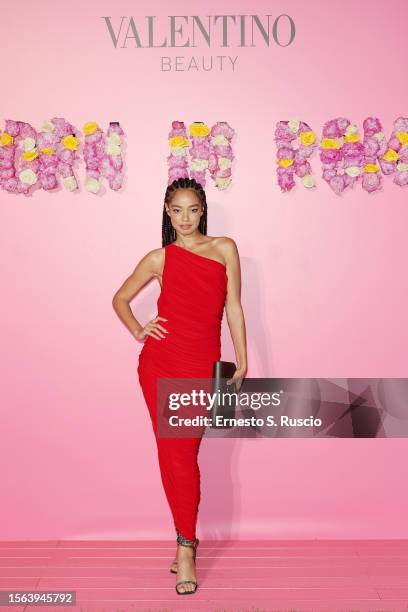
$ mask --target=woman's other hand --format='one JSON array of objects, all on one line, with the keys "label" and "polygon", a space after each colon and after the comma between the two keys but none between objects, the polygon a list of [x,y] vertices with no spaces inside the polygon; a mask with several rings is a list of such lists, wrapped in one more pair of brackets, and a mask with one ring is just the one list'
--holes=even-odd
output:
[{"label": "woman's other hand", "polygon": [[236,389],[239,391],[241,387],[244,378],[245,378],[247,371],[247,366],[238,366],[234,373],[233,377],[232,378],[227,380],[228,385],[236,383]]}]

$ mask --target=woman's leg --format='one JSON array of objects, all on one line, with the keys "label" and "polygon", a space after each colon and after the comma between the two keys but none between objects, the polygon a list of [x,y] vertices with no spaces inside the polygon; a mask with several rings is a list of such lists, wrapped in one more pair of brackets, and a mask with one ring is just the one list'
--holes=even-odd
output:
[{"label": "woman's leg", "polygon": [[173,517],[175,528],[186,538],[193,541],[196,537],[196,525],[201,495],[200,480],[200,471],[198,463],[198,453],[202,438],[160,438],[156,436],[160,471],[165,492]]},{"label": "woman's leg", "polygon": [[157,445],[159,465],[164,490],[172,513],[175,526],[184,537],[193,540],[196,536],[196,524],[200,499],[200,472],[198,462],[198,453],[202,438],[171,438],[159,437],[157,419],[157,377],[153,375],[151,369],[145,366],[139,368],[139,378],[145,401],[148,408]]}]

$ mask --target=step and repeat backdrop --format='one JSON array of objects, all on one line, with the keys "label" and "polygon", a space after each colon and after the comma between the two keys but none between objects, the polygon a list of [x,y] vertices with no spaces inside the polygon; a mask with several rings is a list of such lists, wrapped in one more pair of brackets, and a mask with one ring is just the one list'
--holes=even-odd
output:
[{"label": "step and repeat backdrop", "polygon": [[[269,410],[276,418],[309,419],[303,430],[264,426],[254,420],[244,435],[234,426],[204,440],[200,452],[202,483],[208,493],[200,506],[199,528],[203,536],[308,538],[406,537],[407,493],[397,466],[405,459],[408,411],[405,405],[408,295],[406,230],[408,221],[408,139],[406,3],[295,1],[280,3],[239,1],[175,2],[65,2],[45,0],[18,8],[9,4],[2,10],[0,137],[0,216],[2,276],[1,411],[3,483],[0,539],[127,538],[172,537],[168,511],[160,481],[150,420],[136,375],[140,345],[120,323],[111,305],[114,293],[146,253],[161,246],[163,205],[167,186],[180,177],[194,177],[206,190],[209,236],[231,236],[240,253],[243,306],[247,328],[248,370],[242,393],[284,392],[285,401]],[[160,286],[155,280],[130,304],[137,319],[145,324],[155,315]],[[222,359],[234,362],[234,350],[225,316],[222,325]],[[259,417],[262,411],[242,404],[235,412],[244,417]],[[226,511],[221,525],[218,501]]]}]

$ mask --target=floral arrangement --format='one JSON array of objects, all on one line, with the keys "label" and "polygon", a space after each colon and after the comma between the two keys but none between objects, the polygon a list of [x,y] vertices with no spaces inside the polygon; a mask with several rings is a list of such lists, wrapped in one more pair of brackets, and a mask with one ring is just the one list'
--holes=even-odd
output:
[{"label": "floral arrangement", "polygon": [[356,125],[352,124],[348,118],[339,117],[328,121],[324,124],[322,139],[320,145],[320,159],[322,163],[323,171],[322,175],[324,179],[335,193],[339,195],[348,187],[352,187],[361,175],[361,166],[364,155],[364,148],[360,140],[360,136]]},{"label": "floral arrangement", "polygon": [[[16,176],[18,180],[17,187],[17,193],[22,193],[28,197],[38,187],[37,182],[37,175],[39,167],[37,144],[37,134],[35,130],[30,124],[23,122],[16,122],[19,127],[19,133],[16,139],[17,146],[15,153],[15,158]],[[22,149],[18,144],[22,143]]]},{"label": "floral arrangement", "polygon": [[9,120],[6,121],[5,129],[0,136],[0,184],[2,188],[12,193],[16,193],[18,180],[15,176],[15,164],[14,160],[16,147],[14,140],[18,133],[18,129],[16,123]]},{"label": "floral arrangement", "polygon": [[378,159],[381,158],[387,153],[387,144],[380,120],[374,117],[368,117],[363,121],[364,137],[363,143],[364,147],[364,153],[362,165],[362,185],[363,189],[370,193],[377,191],[381,188],[382,178],[381,171],[381,166]]},{"label": "floral arrangement", "polygon": [[[6,125],[0,139],[0,180],[2,188],[11,193],[23,194],[28,196],[34,191],[38,178],[38,167],[37,135],[35,130],[30,124],[19,121],[6,120]],[[23,151],[18,145],[23,142]]]},{"label": "floral arrangement", "polygon": [[315,187],[315,180],[312,174],[312,170],[308,159],[314,151],[317,145],[317,137],[314,131],[305,123],[296,118],[293,118],[287,121],[279,121],[276,125],[274,138],[277,148],[277,180],[282,192],[290,191],[295,185],[294,177],[295,175],[302,179],[303,187],[310,188]]},{"label": "floral arrangement", "polygon": [[189,149],[190,157],[190,162],[189,167],[190,173],[190,177],[195,179],[204,189],[206,182],[206,171],[209,167],[210,145],[209,139],[210,129],[207,125],[202,122],[194,122],[189,127],[191,142]]},{"label": "floral arrangement", "polygon": [[57,159],[57,174],[62,177],[62,182],[65,188],[70,191],[74,191],[78,189],[78,184],[74,172],[74,166],[79,158],[78,149],[81,143],[80,138],[75,134],[75,130],[72,125],[62,118],[53,118],[51,121],[54,126],[56,134],[59,140],[56,151]]},{"label": "floral arrangement", "polygon": [[83,132],[85,136],[84,153],[83,151],[86,167],[85,189],[90,192],[95,194],[99,192],[101,185],[100,179],[102,167],[102,160],[105,155],[105,142],[103,136],[103,132],[97,123],[93,121],[84,124],[83,128]]},{"label": "floral arrangement", "polygon": [[51,191],[59,187],[59,177],[62,177],[62,181],[65,187],[72,191],[78,187],[73,168],[78,156],[76,152],[81,140],[76,136],[74,127],[63,118],[54,117],[49,121],[44,121],[38,135],[39,169],[38,173],[40,186],[47,191]]},{"label": "floral arrangement", "polygon": [[[12,193],[31,195],[36,188],[52,191],[60,186],[59,180],[61,176],[64,187],[70,191],[78,190],[78,184],[74,169],[79,156],[80,139],[77,135],[73,126],[63,118],[55,117],[44,122],[39,133],[26,122],[7,120],[4,131],[0,133],[0,187]],[[85,138],[84,155],[86,167],[85,189],[96,194],[100,188],[100,177],[105,176],[111,189],[118,190],[122,187],[124,179],[122,149],[124,132],[118,122],[111,122],[106,137],[96,122],[90,122],[84,125]]]},{"label": "floral arrangement", "polygon": [[124,179],[122,150],[124,131],[118,122],[110,122],[107,137],[97,123],[93,121],[86,123],[83,127],[83,131],[85,136],[84,153],[84,157],[86,165],[86,172],[85,189],[94,194],[98,193],[101,187],[101,177],[105,177],[108,181],[109,185],[111,189],[117,191],[122,188]]},{"label": "floral arrangement", "polygon": [[215,182],[216,187],[221,190],[225,189],[230,185],[232,178],[232,172],[231,168],[234,157],[231,146],[231,142],[235,132],[226,121],[219,121],[211,128],[211,151],[209,157],[209,168],[211,177]]},{"label": "floral arrangement", "polygon": [[59,142],[59,139],[53,123],[49,121],[44,121],[41,130],[38,135],[39,163],[39,177],[40,185],[44,190],[49,191],[53,190],[58,186],[57,173],[58,158],[56,153]]},{"label": "floral arrangement", "polygon": [[394,174],[393,182],[400,186],[404,186],[408,184],[408,118],[400,117],[394,123],[393,130],[390,139],[388,140],[385,153],[380,157],[379,162],[383,173],[386,175]]},{"label": "floral arrangement", "polygon": [[183,121],[172,121],[172,128],[168,135],[168,140],[170,148],[170,154],[167,158],[168,168],[168,182],[169,186],[174,180],[181,178],[185,178],[189,177],[187,156],[189,143],[186,128]]},{"label": "floral arrangement", "polygon": [[110,122],[105,143],[105,152],[101,162],[101,173],[108,181],[110,188],[116,191],[120,189],[123,185],[124,176],[122,171],[123,165],[122,150],[123,138],[124,134],[123,130],[118,122]]},{"label": "floral arrangement", "polygon": [[[170,154],[167,158],[168,166],[168,185],[177,179],[189,177],[193,178],[204,187],[206,183],[206,174],[208,170],[218,189],[226,189],[231,181],[231,168],[233,157],[231,141],[235,131],[225,122],[217,122],[211,129],[203,122],[193,122],[189,127],[189,139],[184,123],[180,121],[173,121],[171,130],[168,136],[168,140],[170,147]],[[191,157],[188,162],[188,153]]]}]

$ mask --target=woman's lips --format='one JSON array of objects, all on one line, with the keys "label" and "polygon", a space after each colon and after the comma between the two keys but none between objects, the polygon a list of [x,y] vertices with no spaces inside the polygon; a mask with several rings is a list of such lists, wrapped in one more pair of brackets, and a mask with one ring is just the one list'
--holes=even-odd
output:
[{"label": "woman's lips", "polygon": [[188,229],[192,226],[190,225],[181,225],[180,227],[183,229]]}]

